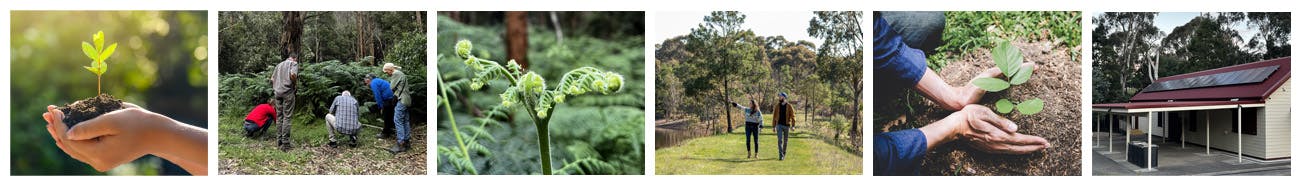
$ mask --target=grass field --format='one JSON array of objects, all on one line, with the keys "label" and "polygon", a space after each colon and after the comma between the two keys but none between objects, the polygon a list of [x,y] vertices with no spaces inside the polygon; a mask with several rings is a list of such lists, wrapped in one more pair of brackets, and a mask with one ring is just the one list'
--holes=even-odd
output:
[{"label": "grass field", "polygon": [[334,149],[328,146],[328,134],[323,120],[313,121],[304,115],[296,118],[292,127],[293,149],[287,152],[280,151],[276,145],[274,125],[260,138],[252,139],[244,137],[242,126],[243,116],[221,116],[219,130],[219,173],[228,175],[233,174],[314,175],[426,175],[426,126],[413,126],[411,149],[401,154],[394,155],[385,150],[394,144],[393,140],[374,138],[381,129],[364,126],[358,138],[358,147],[340,146]]},{"label": "grass field", "polygon": [[776,135],[769,124],[761,130],[759,145],[759,158],[746,159],[745,139],[742,128],[731,133],[692,139],[673,147],[663,148],[655,150],[656,174],[664,175],[687,174],[710,175],[740,175],[745,174],[764,175],[859,175],[863,173],[862,166],[863,162],[861,153],[851,152],[824,142],[816,137],[797,128],[791,131],[786,160],[778,160]]}]

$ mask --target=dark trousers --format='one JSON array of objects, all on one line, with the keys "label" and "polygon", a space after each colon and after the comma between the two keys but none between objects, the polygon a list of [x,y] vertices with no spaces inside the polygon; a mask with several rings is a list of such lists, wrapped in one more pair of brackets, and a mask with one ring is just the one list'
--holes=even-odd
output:
[{"label": "dark trousers", "polygon": [[[747,152],[752,152],[756,154],[758,153],[759,147],[758,143],[760,127],[760,123],[751,123],[745,122],[745,128],[746,146]],[[751,140],[752,142],[752,149],[751,146]]]},{"label": "dark trousers", "polygon": [[260,136],[260,135],[265,133],[267,128],[273,120],[274,119],[268,119],[264,126],[259,126],[253,121],[245,119],[244,126],[246,133],[246,137],[255,137]]},{"label": "dark trousers", "polygon": [[395,125],[393,119],[395,113],[394,111],[397,100],[388,100],[384,102],[388,106],[384,106],[380,109],[382,120],[384,124],[382,128],[381,133],[382,134],[390,136],[395,133]]}]

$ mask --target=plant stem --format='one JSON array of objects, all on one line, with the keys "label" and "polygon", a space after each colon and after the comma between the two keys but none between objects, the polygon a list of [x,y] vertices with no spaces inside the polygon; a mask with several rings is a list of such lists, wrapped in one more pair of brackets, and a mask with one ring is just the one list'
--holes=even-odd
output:
[{"label": "plant stem", "polygon": [[[439,88],[441,95],[438,97],[442,99],[440,103],[444,107],[447,113],[447,116],[450,122],[453,133],[459,146],[460,154],[464,158],[468,160],[471,158],[468,154],[467,149],[454,117],[454,114],[448,101],[446,97],[447,95],[446,86],[442,78],[439,75],[438,80]],[[477,174],[476,170],[471,169],[470,171],[475,174]],[[435,69],[435,75],[437,72]]]},{"label": "plant stem", "polygon": [[[549,117],[544,118],[537,115],[537,111],[535,109],[536,101],[534,97],[530,95],[524,97],[524,102],[530,117],[533,119],[537,130],[538,142],[538,147],[540,155],[542,172],[543,175],[552,175],[552,167],[549,149]],[[552,109],[547,109],[548,115],[551,110]]]},{"label": "plant stem", "polygon": [[102,76],[97,76],[97,93],[96,95],[102,94]]},{"label": "plant stem", "polygon": [[[543,175],[552,175],[551,164],[551,159],[549,149],[549,134],[548,125],[542,124],[537,126],[538,141],[539,145],[540,156],[542,163],[542,169]],[[545,121],[540,123],[546,123]]]}]

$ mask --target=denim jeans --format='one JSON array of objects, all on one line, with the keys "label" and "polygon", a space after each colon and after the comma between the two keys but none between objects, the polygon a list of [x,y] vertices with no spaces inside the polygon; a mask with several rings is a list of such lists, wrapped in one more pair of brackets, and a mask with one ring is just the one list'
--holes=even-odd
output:
[{"label": "denim jeans", "polygon": [[[752,123],[746,122],[745,126],[746,148],[747,152],[758,153],[759,148],[758,141],[759,140],[760,124],[758,123]],[[751,141],[753,142],[751,147]]]},{"label": "denim jeans", "polygon": [[395,105],[394,121],[396,128],[396,138],[398,142],[405,142],[409,139],[410,135],[409,119],[409,115],[407,110],[407,106],[400,104]]},{"label": "denim jeans", "polygon": [[895,31],[900,34],[904,42],[910,47],[921,50],[928,54],[933,54],[936,48],[942,44],[942,34],[945,28],[946,21],[943,12],[934,12],[881,12],[879,16],[889,23],[890,27]]},{"label": "denim jeans", "polygon": [[779,125],[779,123],[776,127],[777,135],[777,139],[779,155],[779,159],[784,160],[786,154],[786,150],[788,145],[788,135],[789,127],[784,125]]}]

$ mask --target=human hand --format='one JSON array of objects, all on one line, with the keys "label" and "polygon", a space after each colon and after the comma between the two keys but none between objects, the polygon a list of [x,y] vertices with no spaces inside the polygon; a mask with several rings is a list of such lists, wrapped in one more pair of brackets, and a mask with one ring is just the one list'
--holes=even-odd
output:
[{"label": "human hand", "polygon": [[160,115],[145,110],[133,104],[124,103],[124,109],[107,113],[69,128],[61,123],[64,118],[64,113],[52,105],[47,107],[47,112],[42,115],[47,122],[47,128],[56,140],[56,144],[65,152],[74,158],[90,165],[99,171],[106,171],[156,151],[156,140],[163,137],[158,132],[160,128],[166,128],[169,124],[149,119]]},{"label": "human hand", "polygon": [[970,146],[985,152],[1000,154],[1029,154],[1050,147],[1050,143],[1046,139],[1037,136],[1021,134],[1017,133],[1018,126],[1013,122],[998,115],[988,108],[980,105],[968,105],[959,112],[964,118],[966,128],[958,128],[958,135],[962,138],[970,142]]}]

